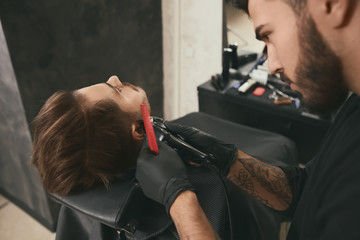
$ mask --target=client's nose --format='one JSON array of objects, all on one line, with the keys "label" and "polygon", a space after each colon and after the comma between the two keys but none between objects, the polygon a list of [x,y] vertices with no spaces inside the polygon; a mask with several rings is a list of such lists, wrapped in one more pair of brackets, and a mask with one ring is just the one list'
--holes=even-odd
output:
[{"label": "client's nose", "polygon": [[111,84],[113,86],[118,87],[122,87],[122,83],[117,76],[112,76],[108,79],[107,83]]}]

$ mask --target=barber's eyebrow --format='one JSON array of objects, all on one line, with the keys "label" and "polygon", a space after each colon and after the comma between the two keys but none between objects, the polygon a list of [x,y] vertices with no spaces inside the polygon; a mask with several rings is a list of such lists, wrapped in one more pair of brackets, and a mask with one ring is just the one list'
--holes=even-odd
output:
[{"label": "barber's eyebrow", "polygon": [[265,25],[266,24],[263,24],[259,25],[257,28],[256,26],[255,32],[255,36],[257,40],[262,41],[262,35],[261,37],[260,33],[263,27],[264,29]]}]

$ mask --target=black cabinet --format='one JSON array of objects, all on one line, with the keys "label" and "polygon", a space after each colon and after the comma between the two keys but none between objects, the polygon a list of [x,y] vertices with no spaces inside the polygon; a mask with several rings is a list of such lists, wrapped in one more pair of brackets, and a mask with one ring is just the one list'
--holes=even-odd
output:
[{"label": "black cabinet", "polygon": [[220,117],[227,120],[260,129],[278,133],[283,135],[294,141],[297,147],[299,154],[299,161],[304,164],[311,159],[315,154],[331,123],[331,119],[325,119],[313,114],[309,113],[302,108],[296,108],[295,103],[284,105],[275,105],[269,96],[273,91],[265,86],[266,92],[261,96],[256,96],[252,94],[252,89],[245,93],[239,93],[233,86],[237,80],[232,80],[227,88],[222,91],[218,91],[212,86],[210,81],[208,81],[198,87],[199,111]]}]

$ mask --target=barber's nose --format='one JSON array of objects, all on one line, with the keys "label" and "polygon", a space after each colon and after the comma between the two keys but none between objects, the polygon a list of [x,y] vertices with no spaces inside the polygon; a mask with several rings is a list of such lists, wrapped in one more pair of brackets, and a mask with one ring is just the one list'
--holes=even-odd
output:
[{"label": "barber's nose", "polygon": [[111,84],[112,86],[121,87],[122,87],[122,83],[117,76],[112,76],[108,79],[107,83]]},{"label": "barber's nose", "polygon": [[272,48],[267,47],[269,48],[267,49],[268,61],[268,68],[270,73],[273,74],[283,72],[283,67],[281,63],[278,58],[276,51]]}]

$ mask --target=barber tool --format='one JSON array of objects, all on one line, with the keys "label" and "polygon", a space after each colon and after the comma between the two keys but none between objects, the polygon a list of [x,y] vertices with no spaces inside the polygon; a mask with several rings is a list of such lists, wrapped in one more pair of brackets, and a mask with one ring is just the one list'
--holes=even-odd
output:
[{"label": "barber tool", "polygon": [[257,53],[249,53],[251,54],[240,55],[238,58],[238,65],[239,67],[246,64],[256,60],[257,56],[258,56]]},{"label": "barber tool", "polygon": [[276,76],[276,74],[269,74],[268,77],[268,83],[281,86],[289,87],[289,84],[285,82],[282,80],[281,79],[281,78]]},{"label": "barber tool", "polygon": [[243,84],[245,83],[245,80],[240,80],[240,81],[233,85],[232,88],[237,89]]},{"label": "barber tool", "polygon": [[267,47],[265,46],[261,55],[254,65],[248,73],[244,78],[245,82],[242,86],[238,88],[238,91],[244,93],[248,91],[257,81],[258,80],[252,79],[251,74],[256,70],[258,66],[262,65],[267,59]]},{"label": "barber tool", "polygon": [[225,86],[228,82],[229,80],[229,73],[231,57],[233,53],[233,50],[230,48],[224,48],[223,50],[223,54],[222,71],[222,75],[221,73],[223,80]]},{"label": "barber tool", "polygon": [[274,99],[274,101],[273,101],[275,105],[291,104],[292,102],[292,100],[288,98],[284,97],[281,97]]},{"label": "barber tool", "polygon": [[289,85],[287,84],[288,85],[284,85],[280,87],[276,86],[274,87],[278,87],[279,90],[284,93],[296,99],[296,98],[300,99],[302,97],[301,93],[298,92],[291,89]]},{"label": "barber tool", "polygon": [[174,135],[168,131],[166,127],[162,118],[154,117],[152,117],[152,123],[155,129],[159,130],[161,132],[161,136],[159,138],[160,141],[164,141],[168,143],[168,145],[176,149],[181,150],[188,152],[189,152],[197,157],[198,158],[192,159],[192,160],[202,165],[209,165],[210,163],[209,159],[213,159],[214,158],[212,154],[205,153],[197,149],[184,141],[180,136],[176,135]]},{"label": "barber tool", "polygon": [[293,101],[295,101],[296,98],[290,96],[286,94],[280,90],[274,87],[273,85],[269,84],[268,83],[268,87],[276,93],[283,97],[287,98]]},{"label": "barber tool", "polygon": [[294,102],[297,109],[301,107],[301,103],[299,98],[294,97],[290,96],[282,91],[274,87],[273,85],[269,84],[268,83],[268,87],[272,90],[273,90],[273,93],[269,95],[269,99],[272,99],[276,105],[285,104],[289,104],[292,102]]},{"label": "barber tool", "polygon": [[[250,77],[259,83],[263,85],[267,85],[269,83],[273,85],[279,85],[283,87],[288,87],[289,85],[278,78],[274,75],[273,74],[269,74],[268,70],[264,68],[265,69],[258,67],[258,69],[253,70],[249,75]],[[292,92],[294,92],[293,90]]]},{"label": "barber tool", "polygon": [[278,105],[291,104],[293,100],[290,99],[285,97],[279,96],[276,92],[272,92],[268,97],[270,99],[274,101],[272,102],[276,105]]},{"label": "barber tool", "polygon": [[268,72],[266,71],[256,69],[252,71],[249,75],[251,78],[252,79],[263,85],[266,85],[268,80]]},{"label": "barber tool", "polygon": [[158,154],[159,152],[159,151],[155,135],[153,126],[151,122],[150,112],[148,104],[141,104],[141,109],[146,135],[148,142],[150,150],[155,154]]},{"label": "barber tool", "polygon": [[[232,49],[230,48],[224,48],[223,53],[222,73],[220,74],[216,74],[211,76],[211,83],[214,88],[218,91],[224,90],[224,89],[229,82],[230,76],[230,62],[232,53]],[[237,76],[236,73],[232,73],[232,74]]]},{"label": "barber tool", "polygon": [[249,79],[238,88],[238,91],[242,93],[246,93],[255,83],[256,85],[256,81],[252,79]]},{"label": "barber tool", "polygon": [[214,88],[218,91],[219,91],[223,90],[225,86],[224,85],[222,78],[223,77],[219,74],[216,74],[211,76],[211,83]]},{"label": "barber tool", "polygon": [[250,71],[250,73],[256,69],[257,69],[258,66],[263,64],[267,59],[267,46],[265,46],[260,57],[253,67]]},{"label": "barber tool", "polygon": [[238,44],[236,43],[231,43],[229,46],[230,49],[232,49],[231,60],[231,68],[236,69],[240,68],[239,67],[238,60],[238,56],[237,52]]}]

